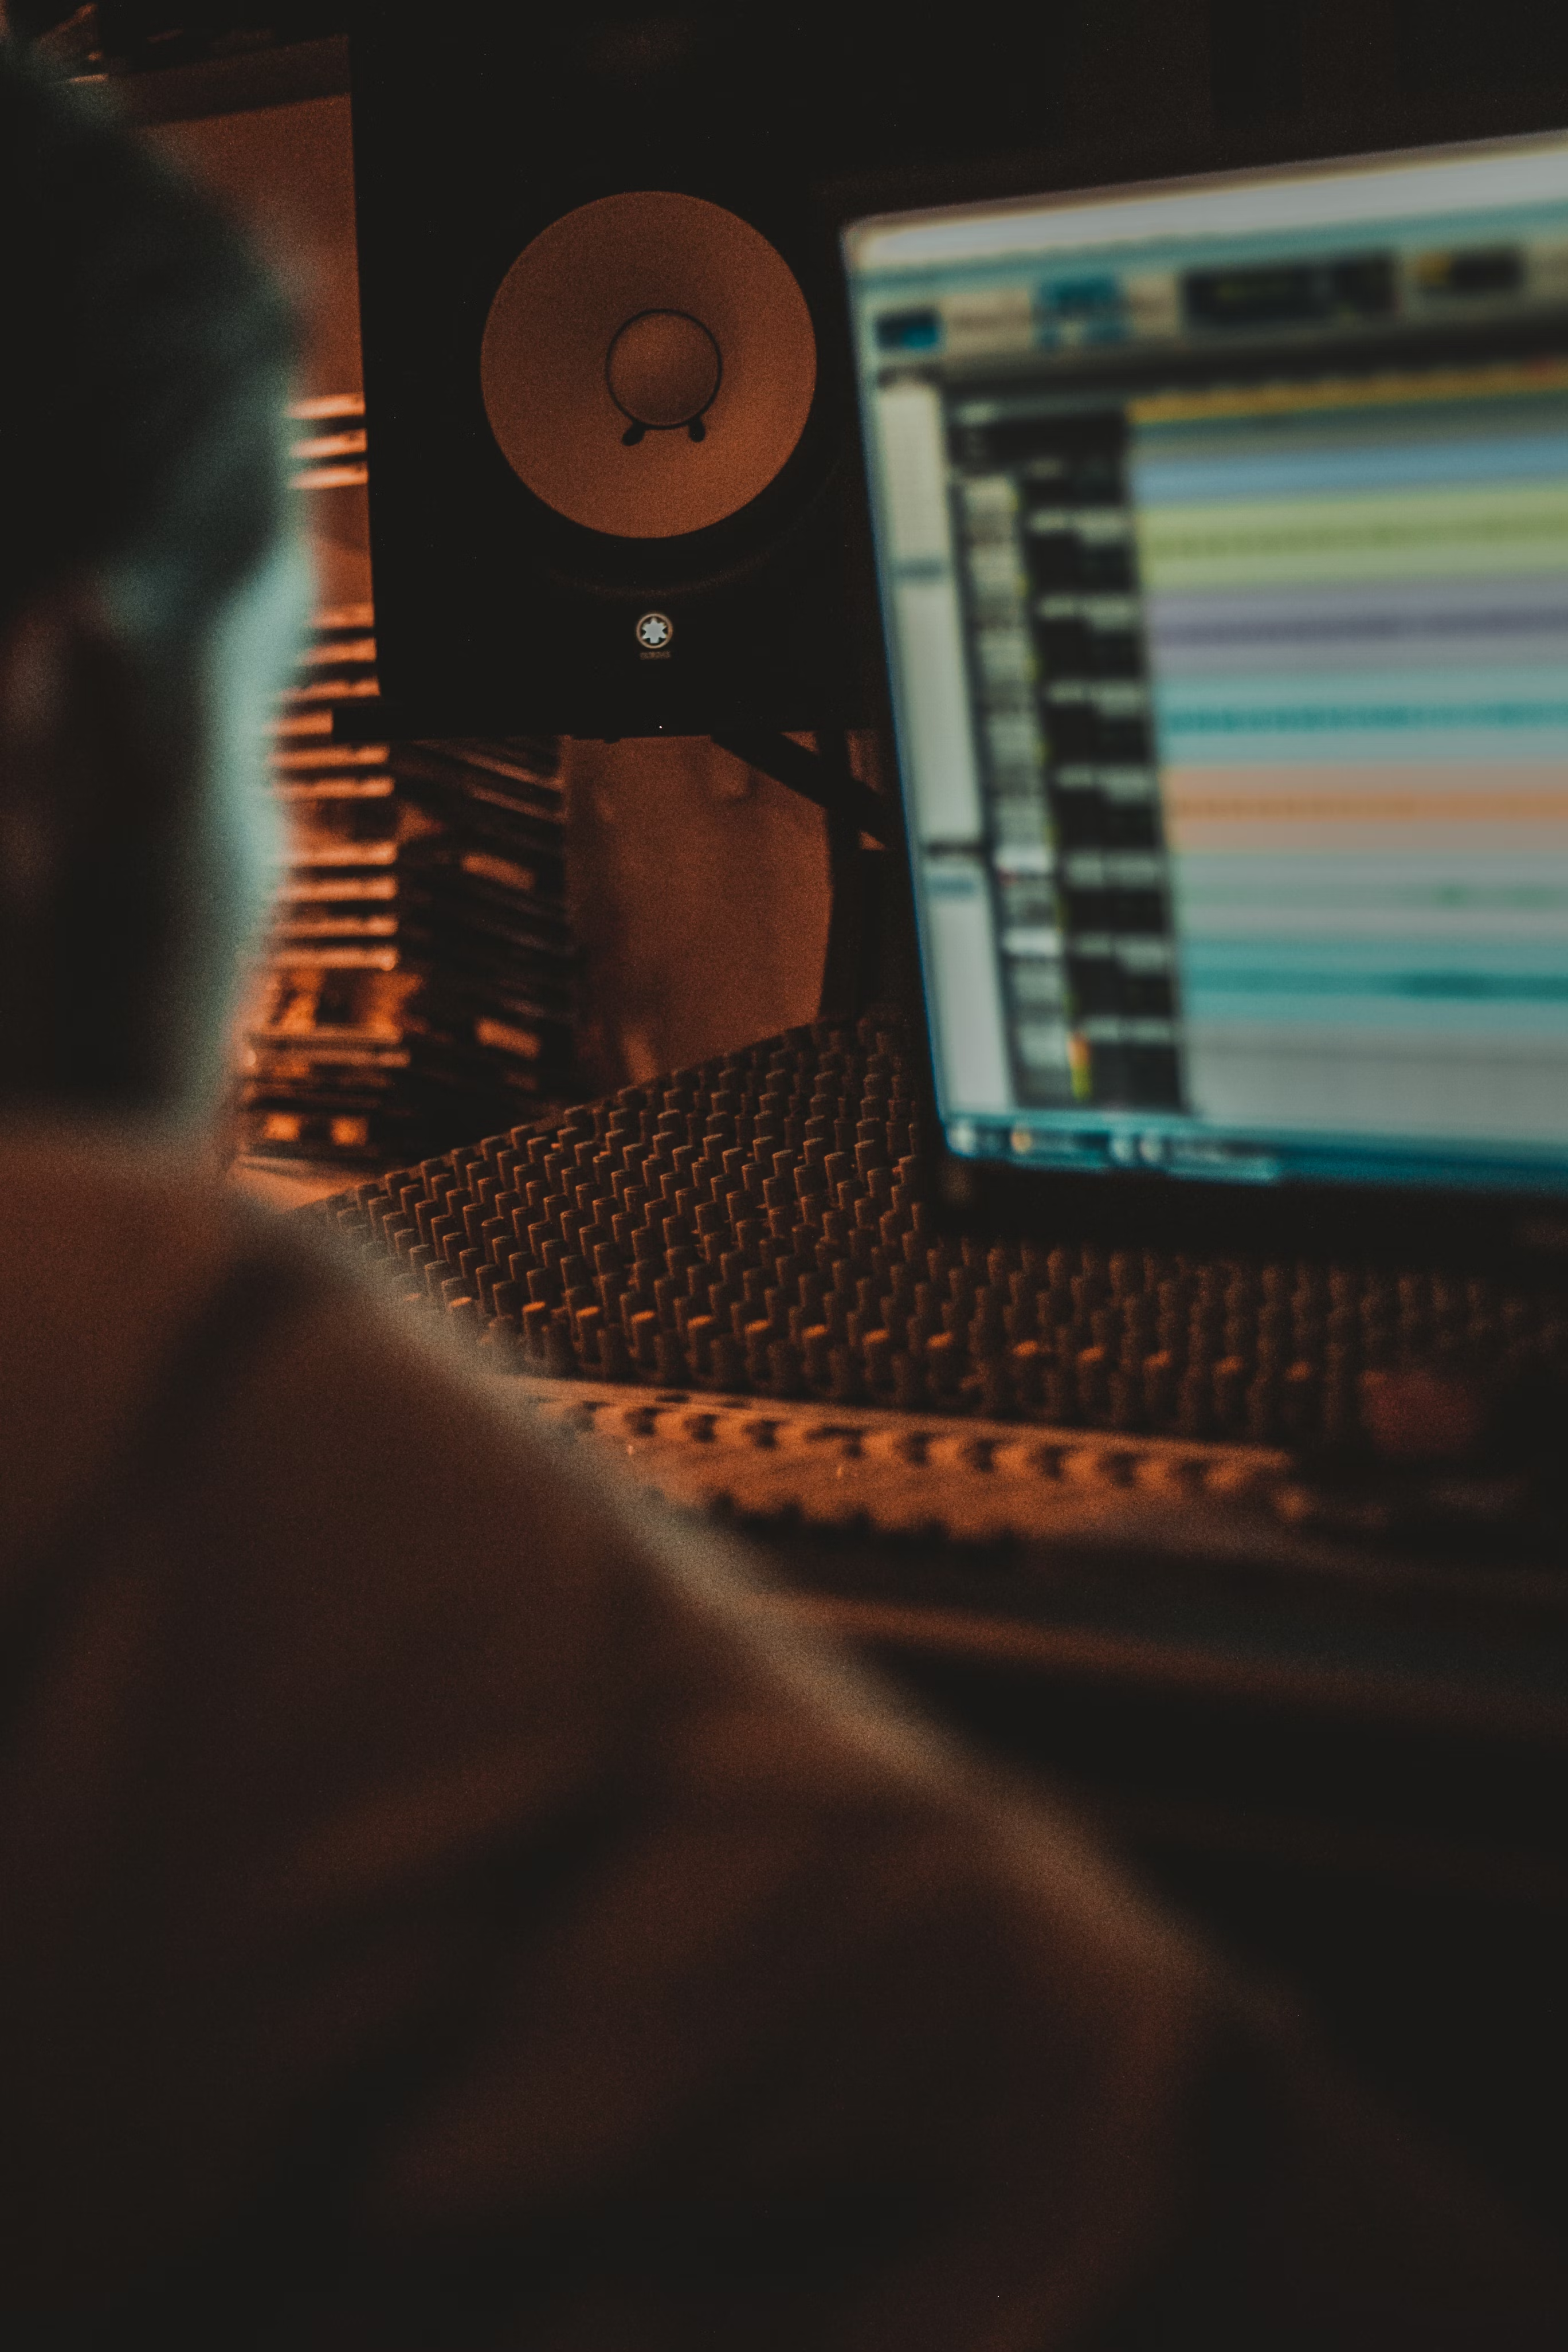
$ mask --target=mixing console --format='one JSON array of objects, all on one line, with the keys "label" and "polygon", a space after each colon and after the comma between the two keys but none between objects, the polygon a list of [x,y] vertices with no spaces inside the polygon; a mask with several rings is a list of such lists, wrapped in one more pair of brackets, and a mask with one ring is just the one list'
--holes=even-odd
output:
[{"label": "mixing console", "polygon": [[407,1298],[468,1326],[498,1369],[785,1401],[793,1399],[1274,1447],[1353,1442],[1392,1376],[1417,1370],[1496,1396],[1551,1387],[1568,1371],[1568,1297],[1417,1268],[1191,1257],[1050,1237],[988,1244],[940,1232],[922,1190],[919,1089],[898,1028],[869,1021],[801,1029],[569,1112],[560,1124],[518,1129],[366,1183],[319,1208]]},{"label": "mixing console", "polygon": [[[1230,1940],[1314,1991],[1375,2080],[1428,2109],[1502,2179],[1539,2187],[1518,2151],[1552,2141],[1562,2074],[1539,2063],[1561,1982],[1568,1900],[1555,1789],[1568,1726],[1568,1591],[1560,1486],[1494,1440],[1530,1396],[1552,1397],[1568,1348],[1568,1301],[1427,1270],[1109,1251],[1066,1235],[986,1244],[940,1232],[922,1187],[920,1066],[891,1024],[804,1029],[397,1172],[301,1213],[331,1226],[407,1310],[467,1333],[522,1407],[683,1515],[733,1528],[747,1541],[760,1622],[826,1629],[969,1739],[1068,1792],[1134,1864]],[[1386,1391],[1420,1383],[1487,1401],[1495,1434],[1463,1459],[1382,1468],[1366,1442]]]}]

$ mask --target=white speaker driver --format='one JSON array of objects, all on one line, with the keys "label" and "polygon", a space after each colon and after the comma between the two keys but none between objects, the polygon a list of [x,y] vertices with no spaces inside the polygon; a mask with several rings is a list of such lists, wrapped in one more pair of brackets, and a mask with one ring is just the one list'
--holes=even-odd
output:
[{"label": "white speaker driver", "polygon": [[800,440],[815,394],[817,352],[808,307],[795,277],[773,246],[742,218],[703,199],[657,190],[605,196],[563,215],[540,234],[512,263],[493,300],[482,341],[481,381],[487,416],[504,457],[525,485],[550,508],[585,528],[619,537],[650,541],[689,533],[717,523],[749,504],[778,475]]}]

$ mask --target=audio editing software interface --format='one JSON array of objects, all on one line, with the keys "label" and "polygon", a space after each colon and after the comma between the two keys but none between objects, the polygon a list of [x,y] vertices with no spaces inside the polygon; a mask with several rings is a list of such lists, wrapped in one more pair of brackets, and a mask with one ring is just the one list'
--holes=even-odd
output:
[{"label": "audio editing software interface", "polygon": [[939,1092],[950,1147],[963,1153],[1266,1181],[1285,1177],[1568,1189],[1568,142],[1537,142],[859,223],[846,236],[887,628]]}]

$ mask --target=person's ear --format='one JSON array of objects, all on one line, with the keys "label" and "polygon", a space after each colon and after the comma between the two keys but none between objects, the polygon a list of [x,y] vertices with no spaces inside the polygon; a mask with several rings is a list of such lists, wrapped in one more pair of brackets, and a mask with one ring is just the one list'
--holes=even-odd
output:
[{"label": "person's ear", "polygon": [[57,753],[67,692],[67,627],[63,614],[54,602],[25,610],[0,635],[0,901],[11,924],[40,908],[61,861],[64,812],[58,789],[50,789],[60,765]]},{"label": "person's ear", "polygon": [[0,635],[0,791],[21,781],[21,772],[32,766],[58,727],[65,698],[68,621],[58,598],[25,609]]},{"label": "person's ear", "polygon": [[44,919],[52,893],[77,860],[83,840],[119,834],[134,752],[130,655],[103,595],[94,583],[66,586],[37,599],[0,631],[0,908],[12,926]]},{"label": "person's ear", "polygon": [[80,746],[90,740],[100,759],[115,731],[126,724],[132,655],[101,586],[89,581],[61,587],[34,601],[0,631],[0,798],[45,795],[65,814],[80,784]]}]

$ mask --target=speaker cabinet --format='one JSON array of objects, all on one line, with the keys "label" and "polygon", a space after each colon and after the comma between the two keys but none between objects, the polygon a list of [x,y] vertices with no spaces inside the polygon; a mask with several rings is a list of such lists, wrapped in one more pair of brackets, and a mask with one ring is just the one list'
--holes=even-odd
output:
[{"label": "speaker cabinet", "polygon": [[355,33],[353,55],[355,152],[380,670],[385,698],[419,731],[535,730],[605,736],[852,725],[869,716],[879,654],[835,219],[814,190],[854,131],[824,15],[811,10],[778,29],[730,6],[642,16],[604,7],[549,13],[497,6],[465,12],[461,40],[435,47],[384,27]]}]

